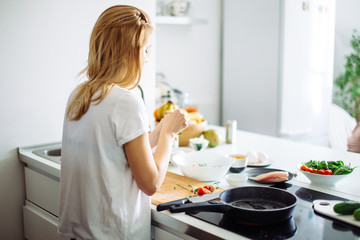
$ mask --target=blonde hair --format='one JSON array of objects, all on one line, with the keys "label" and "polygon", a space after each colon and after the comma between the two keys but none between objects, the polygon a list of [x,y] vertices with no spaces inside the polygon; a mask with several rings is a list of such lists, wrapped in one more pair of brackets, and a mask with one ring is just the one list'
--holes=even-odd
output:
[{"label": "blonde hair", "polygon": [[[118,85],[129,90],[134,88],[139,84],[142,68],[140,51],[148,41],[153,29],[148,15],[144,11],[132,6],[122,5],[118,5],[109,8],[100,15],[93,29],[90,39],[88,61],[88,65],[79,73],[82,74],[86,73],[88,80],[77,86],[74,96],[70,100],[66,113],[67,120],[72,121],[79,120],[88,110],[91,103],[95,101],[97,105],[104,99],[114,85]],[[99,91],[99,95],[93,96]]]}]

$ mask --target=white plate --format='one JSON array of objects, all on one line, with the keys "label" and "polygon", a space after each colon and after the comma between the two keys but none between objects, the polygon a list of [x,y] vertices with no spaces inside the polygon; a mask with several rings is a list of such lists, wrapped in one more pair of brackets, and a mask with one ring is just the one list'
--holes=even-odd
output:
[{"label": "white plate", "polygon": [[262,162],[250,163],[250,162],[246,165],[249,167],[265,167],[270,165],[274,162],[273,161],[272,159],[268,159]]},{"label": "white plate", "polygon": [[333,200],[324,200],[321,199],[313,201],[313,207],[315,211],[319,213],[329,217],[335,219],[351,224],[357,227],[360,227],[360,221],[355,220],[355,219],[353,215],[342,215],[334,212],[333,209],[334,205],[343,201]]}]

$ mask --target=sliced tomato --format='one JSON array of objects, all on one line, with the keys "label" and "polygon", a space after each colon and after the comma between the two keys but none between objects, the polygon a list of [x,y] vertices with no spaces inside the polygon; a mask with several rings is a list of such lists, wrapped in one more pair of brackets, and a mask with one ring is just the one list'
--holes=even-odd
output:
[{"label": "sliced tomato", "polygon": [[207,188],[206,187],[208,186],[206,186],[198,188],[197,192],[199,196],[200,195],[201,196],[205,194],[211,193],[211,191]]},{"label": "sliced tomato", "polygon": [[216,187],[215,189],[215,186],[211,185],[207,185],[202,188],[209,190],[211,192],[215,191]]}]

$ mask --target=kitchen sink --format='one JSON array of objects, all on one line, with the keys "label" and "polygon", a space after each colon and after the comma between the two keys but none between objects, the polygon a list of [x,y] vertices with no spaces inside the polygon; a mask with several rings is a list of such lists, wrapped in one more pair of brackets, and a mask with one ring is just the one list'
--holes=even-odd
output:
[{"label": "kitchen sink", "polygon": [[33,151],[34,154],[49,160],[60,164],[61,162],[61,148],[55,148],[51,149],[42,149]]}]

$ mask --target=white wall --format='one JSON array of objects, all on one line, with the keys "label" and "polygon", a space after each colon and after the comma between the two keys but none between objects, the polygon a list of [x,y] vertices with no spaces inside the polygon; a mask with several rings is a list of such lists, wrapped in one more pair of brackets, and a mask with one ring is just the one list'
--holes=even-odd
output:
[{"label": "white wall", "polygon": [[205,19],[209,22],[206,24],[184,25],[158,25],[157,38],[156,71],[164,73],[167,82],[173,87],[185,92],[189,93],[191,102],[199,107],[199,112],[212,124],[220,124],[220,79],[221,75],[220,71],[221,57],[220,49],[221,31],[221,0],[214,0],[210,1],[204,0],[191,0],[190,16],[194,18]]},{"label": "white wall", "polygon": [[[1,129],[0,134],[0,239],[23,239],[22,210],[25,194],[23,172],[23,165],[18,161],[17,147],[27,145],[52,142],[61,140],[63,116],[68,95],[77,83],[77,75],[85,65],[87,59],[89,38],[93,26],[100,13],[110,6],[120,3],[114,0],[102,1],[88,0],[74,1],[36,0],[32,1],[20,0],[16,1],[8,0],[1,0],[0,5],[0,86],[1,94],[0,109],[1,113],[0,122]],[[154,108],[153,94],[155,84],[154,55],[144,70],[142,85],[146,93],[146,101],[150,109]],[[153,17],[155,12],[155,1],[144,0],[130,1],[121,1],[122,4],[133,4],[143,9]]]},{"label": "white wall", "polygon": [[360,33],[360,13],[359,15],[360,7],[360,0],[340,0],[336,2],[336,16],[335,39],[335,48],[334,55],[335,53],[334,70],[334,79],[344,72],[345,59],[345,55],[348,55],[352,50],[350,45],[350,41],[352,37],[353,29],[357,29],[359,35]]}]

